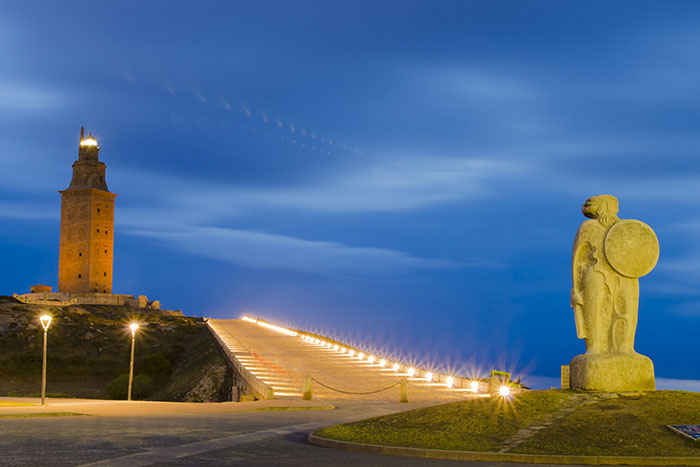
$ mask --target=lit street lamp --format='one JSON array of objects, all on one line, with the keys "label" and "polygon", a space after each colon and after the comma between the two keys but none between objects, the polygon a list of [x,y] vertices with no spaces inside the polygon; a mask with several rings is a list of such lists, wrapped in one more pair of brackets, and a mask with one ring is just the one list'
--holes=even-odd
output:
[{"label": "lit street lamp", "polygon": [[132,386],[133,379],[134,357],[135,339],[135,335],[136,331],[140,326],[136,323],[131,323],[130,327],[132,335],[131,352],[130,364],[130,368],[128,384],[128,391],[127,400],[131,402]]},{"label": "lit street lamp", "polygon": [[52,316],[48,315],[43,315],[39,318],[44,331],[43,348],[43,357],[42,374],[41,397],[41,405],[45,405],[46,380],[47,360],[47,332],[49,327],[52,320]]}]

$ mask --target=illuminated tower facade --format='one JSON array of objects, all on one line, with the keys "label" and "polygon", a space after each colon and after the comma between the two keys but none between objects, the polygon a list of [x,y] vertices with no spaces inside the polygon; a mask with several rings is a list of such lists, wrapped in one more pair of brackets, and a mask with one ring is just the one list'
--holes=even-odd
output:
[{"label": "illuminated tower facade", "polygon": [[108,191],[105,177],[106,165],[98,159],[99,147],[95,138],[90,133],[86,138],[81,127],[78,160],[73,163],[73,176],[68,188],[61,192],[61,209],[58,292],[112,294],[113,249],[114,199],[117,195]]}]

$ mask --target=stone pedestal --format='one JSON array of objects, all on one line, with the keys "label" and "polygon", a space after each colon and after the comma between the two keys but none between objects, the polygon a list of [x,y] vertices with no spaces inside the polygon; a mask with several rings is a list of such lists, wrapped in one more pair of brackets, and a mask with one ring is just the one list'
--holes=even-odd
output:
[{"label": "stone pedestal", "polygon": [[574,357],[570,363],[571,388],[578,389],[610,392],[621,391],[655,391],[655,381],[653,363],[648,357],[635,353],[605,353],[591,355],[585,354]]}]

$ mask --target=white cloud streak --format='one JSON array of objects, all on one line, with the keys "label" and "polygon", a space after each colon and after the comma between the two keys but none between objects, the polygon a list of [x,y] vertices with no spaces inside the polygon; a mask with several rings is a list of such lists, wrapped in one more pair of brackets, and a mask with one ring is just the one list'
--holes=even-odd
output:
[{"label": "white cloud streak", "polygon": [[45,207],[37,207],[37,203],[17,202],[12,202],[0,201],[0,218],[37,220],[58,219],[59,217],[59,212],[54,209],[52,209]]},{"label": "white cloud streak", "polygon": [[323,177],[318,181],[307,185],[287,187],[246,187],[200,182],[129,171],[115,172],[113,179],[120,178],[116,182],[130,190],[147,185],[153,188],[152,192],[170,205],[177,206],[184,212],[190,212],[201,221],[209,215],[213,220],[223,215],[236,215],[251,209],[268,208],[293,208],[301,210],[336,213],[395,211],[418,209],[441,203],[479,199],[489,195],[489,181],[501,177],[507,178],[521,172],[523,168],[514,164],[467,158],[422,157],[404,159],[400,163]]},{"label": "white cloud streak", "polygon": [[259,269],[289,269],[312,273],[376,275],[392,275],[414,269],[454,269],[465,265],[450,261],[418,258],[389,249],[352,247],[333,242],[307,240],[286,236],[253,231],[210,227],[189,227],[176,232],[141,230],[129,230],[131,234],[154,238],[173,248],[201,256]]},{"label": "white cloud streak", "polygon": [[4,81],[0,81],[0,110],[5,111],[31,111],[48,110],[60,106],[63,100],[60,95],[39,86],[13,82]]}]

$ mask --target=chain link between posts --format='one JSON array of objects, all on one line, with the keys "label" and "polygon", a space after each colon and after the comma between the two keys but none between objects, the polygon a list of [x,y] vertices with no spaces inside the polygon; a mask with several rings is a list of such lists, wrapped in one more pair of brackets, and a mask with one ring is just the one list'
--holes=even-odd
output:
[{"label": "chain link between posts", "polygon": [[326,385],[312,377],[311,380],[324,387],[330,390],[345,394],[354,395],[369,395],[378,393],[392,388],[400,384],[401,380],[385,388],[373,391],[365,392],[352,392],[340,390]]}]

